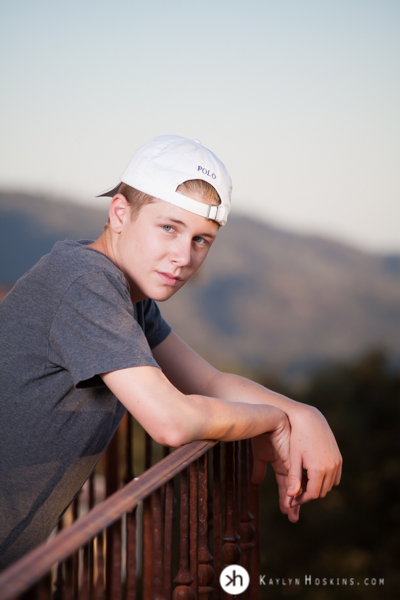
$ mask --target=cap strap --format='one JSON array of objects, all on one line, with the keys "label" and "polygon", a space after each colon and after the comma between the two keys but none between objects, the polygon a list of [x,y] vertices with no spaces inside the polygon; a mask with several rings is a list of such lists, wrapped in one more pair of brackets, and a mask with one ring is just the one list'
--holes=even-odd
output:
[{"label": "cap strap", "polygon": [[168,202],[174,205],[193,213],[211,220],[215,220],[219,223],[222,221],[225,214],[225,207],[221,205],[220,206],[214,205],[209,205],[195,200],[178,192],[174,192]]}]

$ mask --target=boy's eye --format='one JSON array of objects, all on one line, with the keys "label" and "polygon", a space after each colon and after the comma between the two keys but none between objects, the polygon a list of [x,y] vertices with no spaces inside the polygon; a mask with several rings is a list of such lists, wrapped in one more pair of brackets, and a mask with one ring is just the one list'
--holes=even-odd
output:
[{"label": "boy's eye", "polygon": [[168,225],[164,225],[162,226],[164,230],[169,232],[174,231],[174,230],[173,226]]},{"label": "boy's eye", "polygon": [[202,245],[208,244],[207,240],[206,239],[199,236],[195,236],[197,237],[194,237],[194,241]]}]

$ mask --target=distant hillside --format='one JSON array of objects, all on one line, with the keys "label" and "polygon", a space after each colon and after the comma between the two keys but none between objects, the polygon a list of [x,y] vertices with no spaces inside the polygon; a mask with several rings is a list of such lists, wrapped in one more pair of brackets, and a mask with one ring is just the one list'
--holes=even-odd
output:
[{"label": "distant hillside", "polygon": [[0,191],[0,283],[13,283],[45,254],[49,252],[56,241],[68,238],[75,239],[95,239],[101,234],[103,226],[107,219],[107,210],[97,210],[71,203],[58,201],[41,196],[22,193]]},{"label": "distant hillside", "polygon": [[[300,236],[247,218],[231,216],[228,226],[221,230],[206,262],[198,274],[183,290],[161,307],[163,314],[180,336],[204,356],[220,365],[271,371],[277,369],[291,375],[303,374],[328,361],[351,357],[372,346],[386,346],[399,360],[400,356],[400,257],[371,255],[323,238]],[[106,211],[82,207],[41,197],[2,192],[0,196],[0,251],[1,255],[0,284],[12,283],[50,249],[56,240],[68,237],[75,239],[98,237],[107,218]]]}]

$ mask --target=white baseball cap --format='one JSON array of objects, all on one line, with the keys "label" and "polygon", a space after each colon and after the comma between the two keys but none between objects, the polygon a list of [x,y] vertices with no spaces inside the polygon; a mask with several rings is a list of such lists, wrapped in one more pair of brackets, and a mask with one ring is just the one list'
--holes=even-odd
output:
[{"label": "white baseball cap", "polygon": [[[142,192],[219,223],[221,226],[225,225],[231,206],[231,198],[232,184],[231,179],[223,163],[197,140],[191,140],[178,136],[166,135],[154,138],[145,143],[136,151],[127,167],[123,173],[118,184],[104,191],[96,196],[113,196],[117,193],[122,182]],[[201,179],[211,184],[219,194],[221,201],[221,205],[209,205],[195,200],[176,191],[177,187],[184,182],[192,179]]]}]

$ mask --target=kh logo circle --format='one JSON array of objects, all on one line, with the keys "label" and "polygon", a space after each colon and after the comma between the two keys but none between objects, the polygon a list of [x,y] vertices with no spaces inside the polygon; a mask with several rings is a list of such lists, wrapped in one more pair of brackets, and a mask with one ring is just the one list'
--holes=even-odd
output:
[{"label": "kh logo circle", "polygon": [[228,566],[224,568],[220,575],[220,579],[219,579],[221,587],[224,591],[232,595],[240,594],[248,588],[250,580],[249,574],[247,570],[243,567],[239,565],[234,564]]}]

